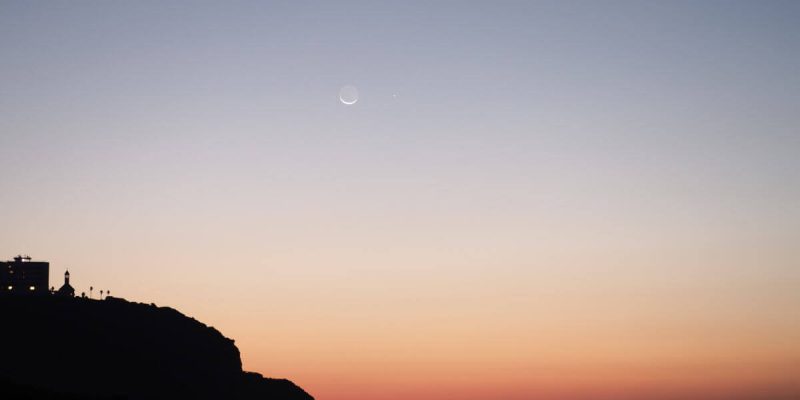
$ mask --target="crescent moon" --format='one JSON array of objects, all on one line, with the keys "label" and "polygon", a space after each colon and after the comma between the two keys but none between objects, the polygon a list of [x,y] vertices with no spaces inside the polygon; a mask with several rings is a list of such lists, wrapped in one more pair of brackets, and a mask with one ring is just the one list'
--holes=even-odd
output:
[{"label": "crescent moon", "polygon": [[356,104],[359,98],[359,94],[356,87],[351,85],[346,85],[340,89],[339,95],[339,99],[343,104],[347,105],[351,105]]}]

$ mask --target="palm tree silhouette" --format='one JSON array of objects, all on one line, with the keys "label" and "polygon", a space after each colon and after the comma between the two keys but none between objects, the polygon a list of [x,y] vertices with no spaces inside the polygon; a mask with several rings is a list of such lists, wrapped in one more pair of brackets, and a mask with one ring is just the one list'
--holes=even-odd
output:
[{"label": "palm tree silhouette", "polygon": [[89,297],[90,299],[92,298],[93,286],[90,286],[90,293]]},{"label": "palm tree silhouette", "polygon": [[103,299],[103,295],[104,291],[102,289],[100,292],[101,296],[100,299],[102,300]]}]

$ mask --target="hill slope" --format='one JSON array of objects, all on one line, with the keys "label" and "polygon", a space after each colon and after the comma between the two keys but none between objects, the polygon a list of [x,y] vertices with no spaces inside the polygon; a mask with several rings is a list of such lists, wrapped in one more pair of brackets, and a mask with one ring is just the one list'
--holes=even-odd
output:
[{"label": "hill slope", "polygon": [[51,398],[55,399],[114,398],[134,400],[143,399],[169,399],[314,400],[311,396],[288,380],[266,379],[257,374],[242,371],[239,351],[232,341],[216,330],[184,315],[175,310],[110,298],[103,301],[49,297],[0,297],[0,398]]}]

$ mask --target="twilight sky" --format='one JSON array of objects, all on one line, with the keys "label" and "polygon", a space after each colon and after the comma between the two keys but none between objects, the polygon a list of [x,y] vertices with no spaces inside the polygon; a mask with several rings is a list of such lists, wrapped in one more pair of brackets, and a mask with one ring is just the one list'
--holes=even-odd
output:
[{"label": "twilight sky", "polygon": [[[67,266],[79,293],[92,285],[130,300],[172,306],[237,340],[246,369],[293,380],[320,400],[383,400],[674,399],[789,399],[800,394],[800,3],[791,1],[483,2],[172,2],[0,1],[0,219],[0,259],[23,253],[51,262],[51,283],[57,286]],[[350,107],[338,101],[340,87],[357,86],[361,99]]]}]

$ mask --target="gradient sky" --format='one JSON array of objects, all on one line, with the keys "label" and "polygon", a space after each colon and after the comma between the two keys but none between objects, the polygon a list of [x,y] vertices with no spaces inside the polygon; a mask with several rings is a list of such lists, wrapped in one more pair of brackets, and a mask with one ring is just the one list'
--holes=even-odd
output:
[{"label": "gradient sky", "polygon": [[[94,286],[130,300],[175,307],[236,339],[246,369],[293,380],[320,400],[737,399],[797,399],[800,392],[800,1],[522,2],[310,2],[0,1],[0,256],[6,260],[21,252],[51,263],[53,286],[67,267],[79,292]],[[359,88],[360,102],[348,107],[338,101],[338,90],[349,83]]]}]

